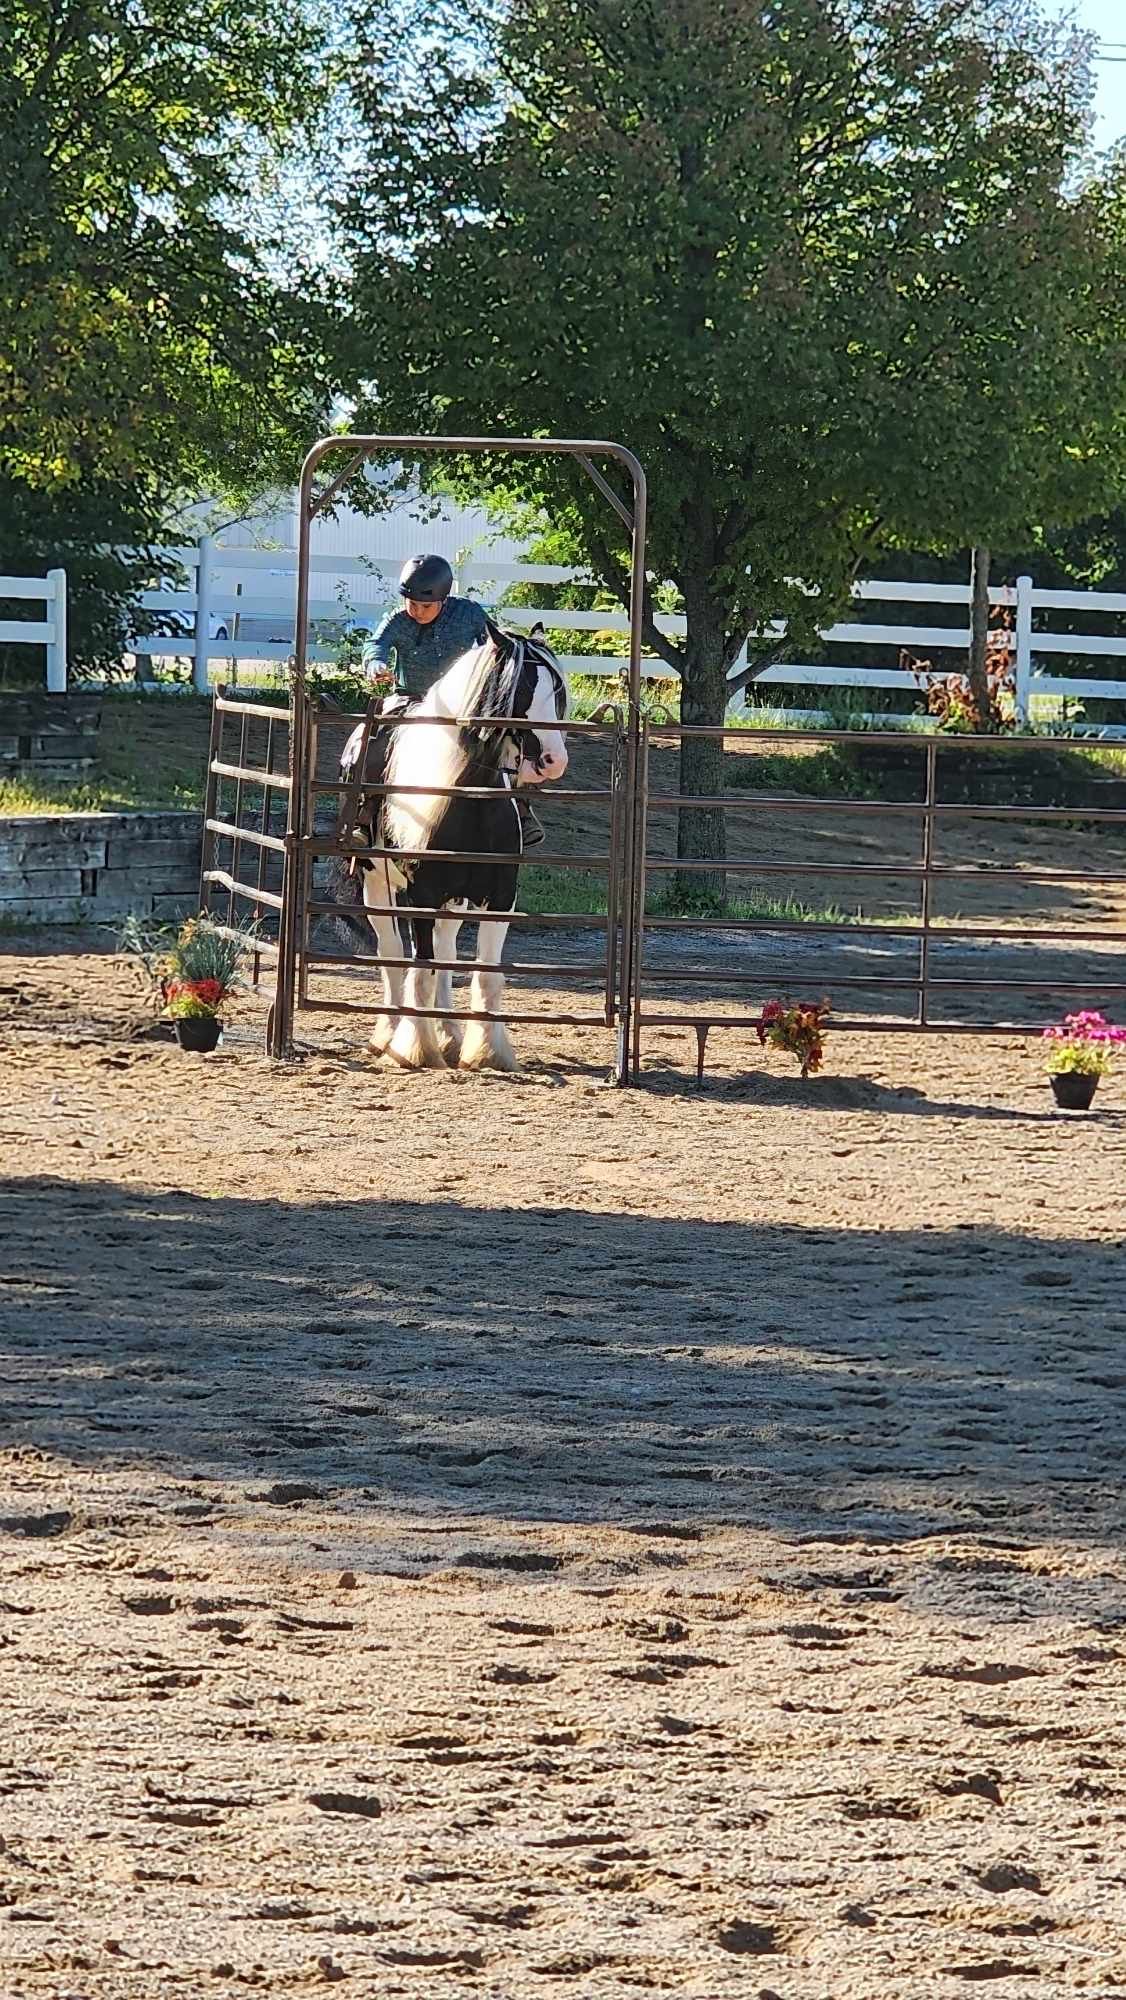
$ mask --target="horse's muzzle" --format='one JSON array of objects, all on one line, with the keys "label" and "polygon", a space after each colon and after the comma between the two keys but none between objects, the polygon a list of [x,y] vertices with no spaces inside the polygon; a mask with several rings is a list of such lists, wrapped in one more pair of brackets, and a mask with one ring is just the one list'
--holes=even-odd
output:
[{"label": "horse's muzzle", "polygon": [[522,785],[536,785],[554,781],[562,777],[567,769],[568,759],[565,741],[561,732],[554,731],[526,732],[522,747],[523,752],[518,781]]}]

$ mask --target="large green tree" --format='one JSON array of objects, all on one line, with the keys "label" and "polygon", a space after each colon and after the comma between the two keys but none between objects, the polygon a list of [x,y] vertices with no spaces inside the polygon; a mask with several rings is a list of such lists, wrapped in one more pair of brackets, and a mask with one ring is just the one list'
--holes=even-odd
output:
[{"label": "large green tree", "polygon": [[315,287],[288,249],[275,195],[287,147],[308,152],[332,83],[326,28],[309,0],[286,7],[274,0],[62,0],[0,0],[0,538],[5,564],[65,562],[85,577],[84,607],[73,623],[81,651],[113,654],[113,606],[122,602],[123,569],[112,577],[91,558],[107,540],[144,544],[163,531],[177,500],[205,492],[247,492],[292,473],[303,443],[321,423],[326,402],[325,325]]},{"label": "large green tree", "polygon": [[[384,430],[605,435],[632,445],[651,475],[651,573],[677,585],[688,625],[682,643],[647,625],[647,644],[682,676],[685,721],[718,723],[742,646],[782,616],[798,641],[842,602],[859,564],[890,541],[936,547],[1020,544],[1033,523],[1090,512],[1118,471],[1124,315],[1115,187],[1077,178],[1089,93],[1084,45],[1031,7],[981,0],[511,0],[492,18],[476,14],[470,9],[361,14],[357,100],[364,152],[345,218],[355,261],[352,367],[366,419]],[[529,459],[490,469],[500,493],[568,531],[605,583],[622,592],[624,549],[614,518],[575,468]],[[682,788],[707,793],[720,788],[720,753],[705,739],[685,739]],[[720,816],[681,813],[681,853],[722,854]]]}]

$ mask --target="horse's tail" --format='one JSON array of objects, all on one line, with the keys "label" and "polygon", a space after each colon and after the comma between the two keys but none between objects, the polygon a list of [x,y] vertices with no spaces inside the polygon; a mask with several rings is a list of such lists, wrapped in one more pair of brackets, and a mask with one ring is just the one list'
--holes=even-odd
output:
[{"label": "horse's tail", "polygon": [[362,870],[348,862],[343,854],[332,854],[327,861],[324,879],[325,901],[341,906],[332,916],[322,919],[331,938],[351,951],[358,949],[371,952],[374,944],[374,936],[370,925],[363,915]]}]

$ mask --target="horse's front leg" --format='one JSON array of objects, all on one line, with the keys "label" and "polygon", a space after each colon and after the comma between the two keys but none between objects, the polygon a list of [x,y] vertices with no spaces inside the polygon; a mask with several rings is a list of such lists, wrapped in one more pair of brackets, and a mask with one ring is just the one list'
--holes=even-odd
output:
[{"label": "horse's front leg", "polygon": [[[500,1013],[506,981],[500,966],[509,925],[501,921],[487,921],[478,926],[477,959],[482,969],[473,973],[470,989],[470,1008],[475,1013]],[[490,1068],[512,1072],[516,1067],[516,1055],[504,1022],[471,1020],[465,1024],[458,1066],[468,1070]]]},{"label": "horse's front leg", "polygon": [[[384,1052],[392,1040],[403,996],[404,971],[392,963],[380,963],[385,1011],[377,1015],[369,1041],[369,1047],[376,1053]],[[363,871],[363,897],[365,905],[391,909],[395,900],[389,865],[385,862],[375,862]],[[376,936],[381,961],[392,961],[404,957],[404,949],[395,918],[390,915],[377,915],[368,907],[368,921]]]},{"label": "horse's front leg", "polygon": [[[462,915],[451,912],[451,916],[435,921],[435,957],[439,966],[456,958],[458,938],[463,920]],[[447,1062],[456,1064],[459,1060],[462,1024],[447,1018],[439,1023],[439,1043]],[[453,972],[440,970],[436,974],[436,1006],[445,1013],[453,1010]],[[456,906],[459,913],[465,909],[465,903]]]},{"label": "horse's front leg", "polygon": [[[438,1033],[438,1023],[431,1012],[417,1015],[403,1013],[387,1047],[387,1054],[406,1068],[447,1068]],[[434,949],[435,919],[410,917],[414,941],[414,963],[406,974],[402,1003],[407,1007],[433,1011],[436,1004],[436,975],[434,969]]]}]

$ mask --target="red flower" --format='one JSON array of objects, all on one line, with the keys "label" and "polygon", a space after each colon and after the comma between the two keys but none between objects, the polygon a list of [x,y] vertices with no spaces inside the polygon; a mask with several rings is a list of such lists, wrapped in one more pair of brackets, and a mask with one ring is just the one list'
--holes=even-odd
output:
[{"label": "red flower", "polygon": [[197,980],[186,980],[178,979],[162,982],[161,991],[165,1005],[184,999],[194,999],[207,1008],[217,1008],[226,996],[226,990],[221,981],[213,976]]},{"label": "red flower", "polygon": [[823,1030],[830,1011],[828,1001],[785,1003],[775,1000],[764,1005],[756,1028],[760,1042],[798,1057],[803,1077],[821,1068],[823,1059]]},{"label": "red flower", "polygon": [[213,977],[187,982],[183,990],[189,992],[204,1005],[217,1006],[224,998],[224,989],[221,981]]},{"label": "red flower", "polygon": [[765,1045],[769,1027],[783,1018],[785,1010],[781,1002],[776,1000],[765,1004],[756,1028],[760,1045]]}]

